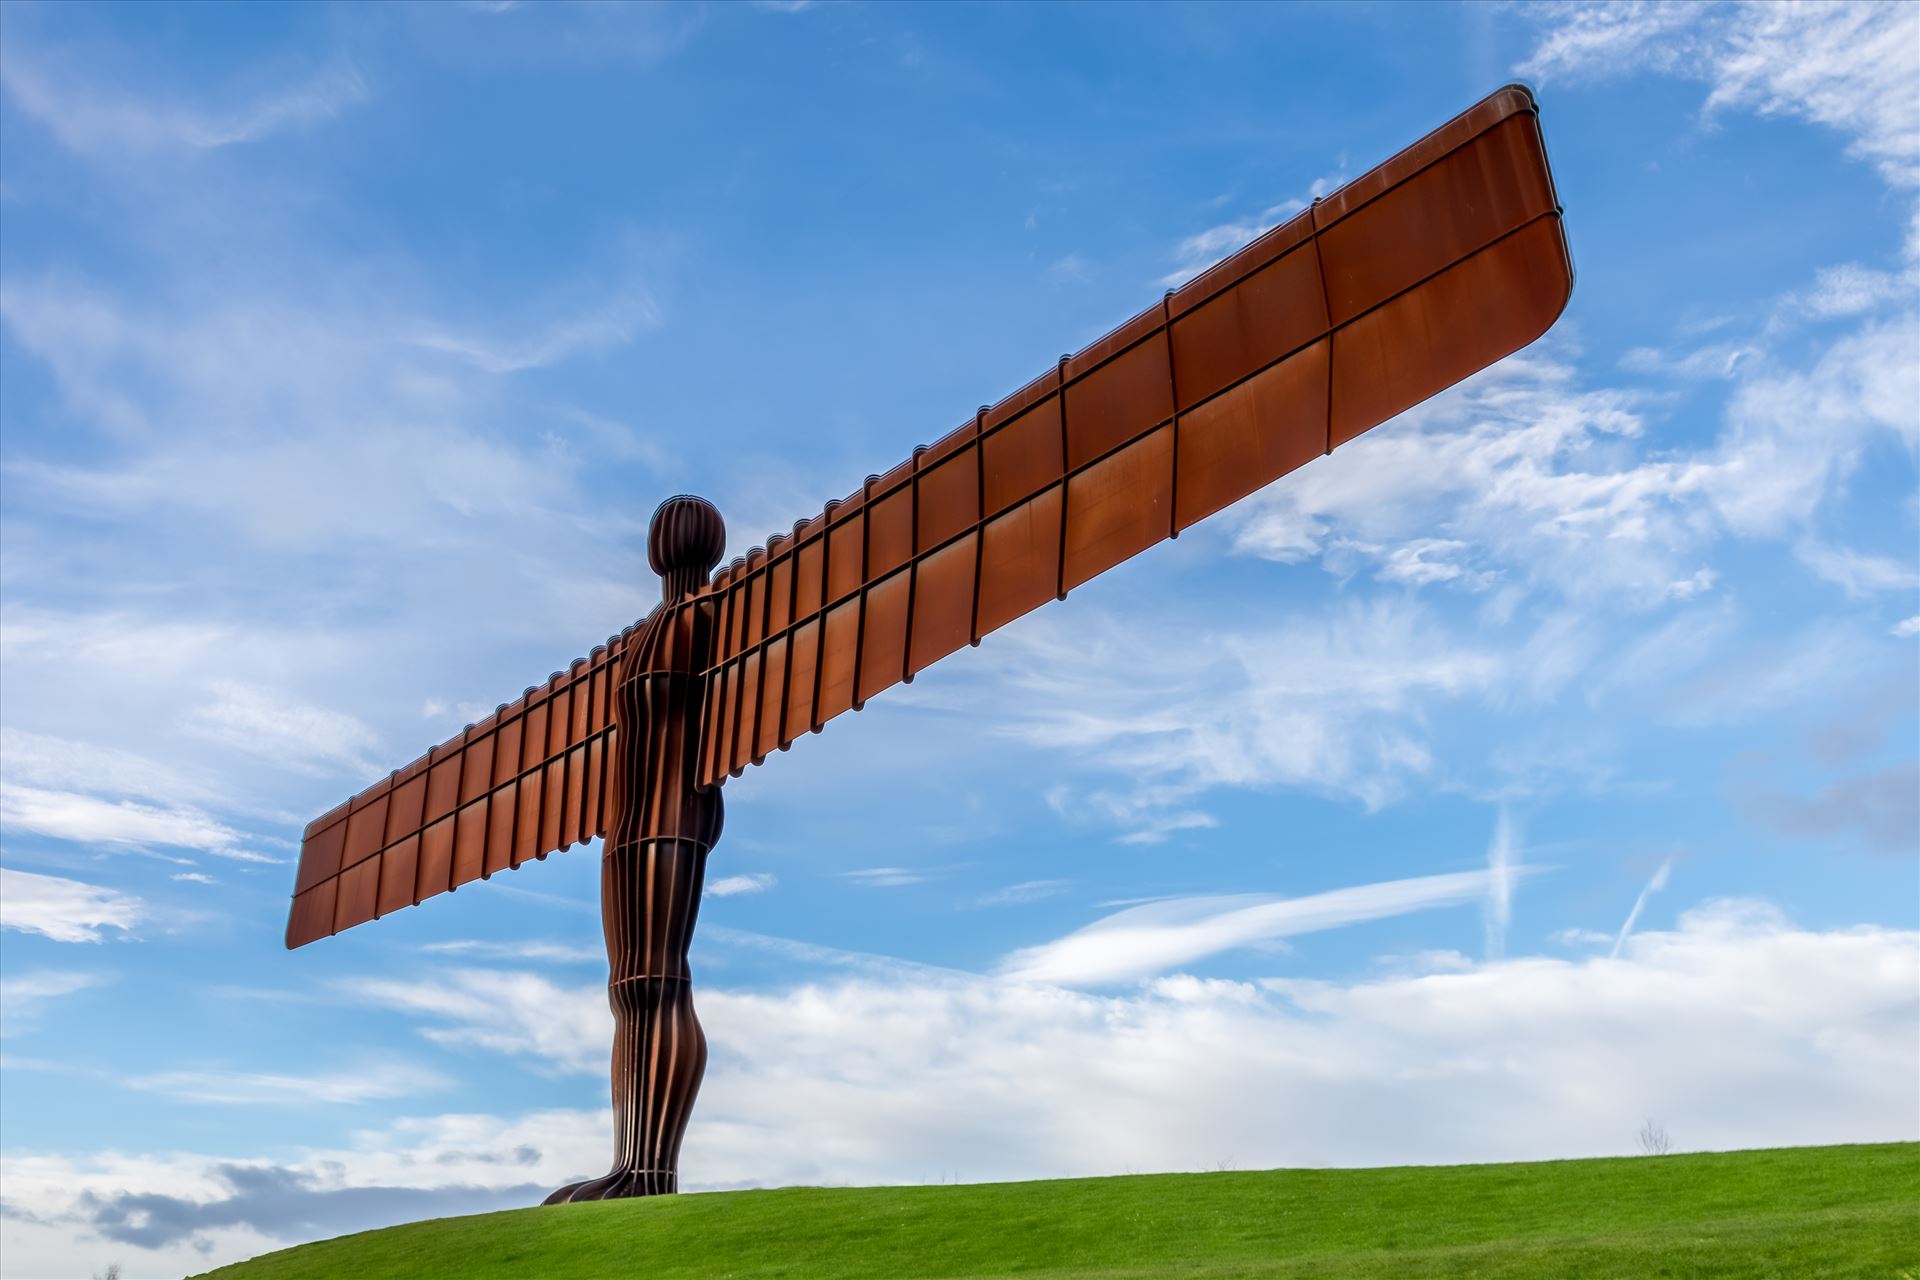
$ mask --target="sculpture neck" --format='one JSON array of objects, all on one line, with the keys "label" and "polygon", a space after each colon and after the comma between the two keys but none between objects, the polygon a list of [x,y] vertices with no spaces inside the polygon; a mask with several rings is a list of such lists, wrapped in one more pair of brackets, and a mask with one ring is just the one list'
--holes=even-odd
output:
[{"label": "sculpture neck", "polygon": [[662,602],[669,605],[674,604],[695,592],[706,583],[708,575],[705,571],[695,567],[680,567],[669,570],[662,578]]}]

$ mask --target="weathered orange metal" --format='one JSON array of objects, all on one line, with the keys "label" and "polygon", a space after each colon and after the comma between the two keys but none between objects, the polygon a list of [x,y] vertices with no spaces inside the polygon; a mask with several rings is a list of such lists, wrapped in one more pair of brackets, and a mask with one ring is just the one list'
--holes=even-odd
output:
[{"label": "weathered orange metal", "polygon": [[678,1150],[706,1056],[685,964],[708,851],[719,834],[721,783],[891,686],[1533,341],[1560,316],[1574,277],[1531,91],[1510,85],[1258,239],[932,445],[731,564],[708,582],[725,540],[719,514],[700,499],[672,498],[654,516],[650,560],[663,579],[662,606],[537,687],[309,825],[304,839],[286,941],[293,948],[472,881],[604,835],[603,904],[615,1014],[614,1097],[619,1134],[614,1172],[555,1194],[561,1200],[674,1191]]}]

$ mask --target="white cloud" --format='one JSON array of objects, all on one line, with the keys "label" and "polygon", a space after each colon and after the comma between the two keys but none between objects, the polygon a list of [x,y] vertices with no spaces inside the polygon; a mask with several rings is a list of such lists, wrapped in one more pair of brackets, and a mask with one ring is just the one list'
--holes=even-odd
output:
[{"label": "white cloud", "polygon": [[1320,556],[1328,569],[1339,573],[1357,557],[1379,562],[1378,577],[1417,586],[1444,583],[1482,588],[1506,581],[1591,603],[1613,596],[1632,606],[1696,593],[1714,578],[1697,560],[1723,535],[1776,536],[1803,525],[1854,470],[1867,443],[1888,435],[1920,448],[1920,325],[1911,314],[1869,324],[1836,342],[1807,370],[1760,358],[1741,365],[1719,439],[1695,452],[1637,448],[1647,431],[1640,396],[1618,389],[1582,390],[1549,339],[1542,349],[1516,355],[1272,486],[1231,516],[1238,550],[1288,564]]},{"label": "white cloud", "polygon": [[[1438,956],[1349,980],[1232,982],[1173,977],[1111,996],[919,969],[755,992],[702,987],[698,1002],[714,1053],[681,1163],[690,1187],[994,1180],[1158,1170],[1493,1161],[1629,1154],[1644,1116],[1658,1114],[1684,1150],[1909,1139],[1920,1136],[1919,1051],[1911,1030],[1920,1012],[1920,933],[1872,928],[1803,930],[1763,903],[1715,902],[1683,913],[1673,930],[1635,933],[1618,956],[1521,957],[1480,965]],[[13,1266],[69,1258],[75,1214],[90,1224],[130,1194],[167,1195],[165,1230],[143,1238],[141,1259],[181,1255],[180,1271],[287,1242],[407,1218],[501,1206],[488,1195],[512,1188],[521,1203],[605,1166],[609,1117],[599,1106],[610,1026],[603,989],[532,981],[501,1006],[455,973],[443,993],[430,978],[401,1005],[454,1023],[459,1042],[533,1056],[580,1071],[584,1107],[511,1117],[438,1116],[356,1133],[343,1148],[297,1151],[283,1168],[305,1196],[354,1188],[440,1188],[451,1198],[430,1211],[388,1191],[358,1219],[313,1221],[239,1200],[219,1161],[186,1155],[9,1156],[8,1203],[48,1226]],[[572,1028],[561,1040],[540,1034],[540,1022]],[[213,1252],[186,1258],[189,1238]]]},{"label": "white cloud", "polygon": [[724,877],[708,883],[705,889],[706,896],[725,897],[764,892],[774,887],[778,882],[774,875],[767,873],[755,873]]},{"label": "white cloud", "polygon": [[1504,957],[1507,932],[1511,922],[1512,899],[1519,879],[1526,871],[1521,865],[1521,843],[1516,824],[1504,804],[1499,811],[1494,833],[1489,845],[1486,892],[1483,908],[1485,939],[1484,955],[1487,960],[1496,961]]},{"label": "white cloud", "polygon": [[1855,263],[1847,263],[1818,270],[1814,289],[1794,300],[1812,315],[1820,317],[1848,316],[1870,312],[1889,302],[1912,302],[1917,285],[1916,275],[1912,269],[1899,273],[1877,271]]},{"label": "white cloud", "polygon": [[1831,345],[1810,370],[1769,372],[1740,383],[1727,410],[1727,428],[1713,454],[1702,462],[1696,477],[1721,518],[1735,533],[1775,535],[1808,518],[1836,484],[1853,471],[1865,442],[1880,431],[1888,432],[1911,449],[1920,448],[1920,364],[1912,356],[1920,346],[1920,319],[1912,314],[1867,326]]},{"label": "white cloud", "polygon": [[1650,897],[1655,893],[1665,889],[1670,876],[1672,861],[1671,857],[1666,857],[1662,861],[1640,893],[1614,940],[1611,952],[1612,957],[1618,958],[1624,948]]},{"label": "white cloud", "polygon": [[1194,807],[1194,798],[1214,787],[1299,786],[1380,807],[1434,766],[1419,710],[1493,687],[1503,676],[1498,655],[1454,634],[1445,622],[1414,601],[1381,599],[1269,625],[1197,633],[1186,621],[1160,627],[1103,614],[1034,618],[1000,636],[991,690],[962,689],[955,698],[978,715],[986,697],[1001,732],[1074,762],[1077,769],[1121,775],[1117,785],[1060,785],[1048,800],[1063,815],[1118,825],[1132,843],[1155,843],[1178,831],[1209,828],[1216,819]]},{"label": "white cloud", "polygon": [[632,342],[640,333],[659,326],[662,311],[651,293],[636,284],[597,305],[581,308],[542,331],[517,338],[489,338],[426,327],[404,339],[424,349],[452,355],[488,374],[506,374],[556,365],[581,354],[596,354]]},{"label": "white cloud", "polygon": [[1173,257],[1179,265],[1158,282],[1165,287],[1173,288],[1183,284],[1217,262],[1308,207],[1309,203],[1335,189],[1346,180],[1341,176],[1323,176],[1312,182],[1305,197],[1289,198],[1238,220],[1220,224],[1183,238],[1174,248]]},{"label": "white cloud", "polygon": [[15,1032],[30,1026],[46,1003],[101,984],[108,980],[104,975],[74,971],[35,970],[0,979],[0,1012],[4,1013],[7,1032]]},{"label": "white cloud", "polygon": [[[0,757],[8,783],[60,790],[82,791],[172,802],[205,800],[212,794],[210,788],[176,768],[130,751],[7,727],[0,727]],[[0,640],[0,653],[20,654],[25,638],[18,627],[10,627]]]},{"label": "white cloud", "polygon": [[130,1077],[123,1081],[128,1087],[188,1103],[253,1106],[341,1105],[403,1097],[445,1088],[449,1082],[441,1074],[404,1062],[367,1063],[349,1071],[317,1074],[292,1074],[215,1070],[180,1070]]},{"label": "white cloud", "polygon": [[368,84],[353,65],[342,63],[320,68],[302,80],[224,109],[205,109],[183,103],[141,100],[97,81],[79,80],[70,68],[27,54],[10,38],[8,56],[0,57],[0,85],[19,107],[71,150],[84,155],[157,152],[178,149],[206,151],[257,141],[282,131],[306,128],[335,118],[369,98]]},{"label": "white cloud", "polygon": [[489,970],[457,969],[432,981],[364,978],[344,983],[347,993],[376,1005],[403,1010],[453,1025],[429,1027],[421,1033],[436,1043],[531,1055],[563,1071],[581,1073],[605,1071],[612,1023],[603,987],[564,991],[540,975]]},{"label": "white cloud", "polygon": [[0,927],[38,934],[63,943],[100,942],[104,928],[129,932],[145,913],[145,904],[135,895],[68,879],[0,867]]},{"label": "white cloud", "polygon": [[868,887],[902,887],[923,882],[931,875],[926,870],[892,866],[882,866],[851,870],[841,873],[844,877],[860,885]]},{"label": "white cloud", "polygon": [[1787,115],[1829,126],[1848,136],[1850,153],[1874,163],[1889,184],[1920,186],[1920,107],[1911,88],[1920,72],[1920,12],[1913,6],[1870,2],[1785,5],[1757,1],[1738,5],[1675,3],[1541,4],[1533,10],[1546,30],[1536,50],[1517,70],[1530,79],[1601,79],[1648,71],[1685,77],[1709,84],[1706,114],[1739,107],[1765,115]]},{"label": "white cloud", "polygon": [[602,947],[539,941],[503,941],[467,939],[424,944],[420,951],[431,954],[470,955],[486,958],[517,959],[566,963],[585,963],[605,960],[605,952]]},{"label": "white cloud", "polygon": [[1901,620],[1891,628],[1891,633],[1900,638],[1910,638],[1920,634],[1920,614]]},{"label": "white cloud", "polygon": [[1000,970],[1013,980],[1074,986],[1110,984],[1137,980],[1181,968],[1228,950],[1300,934],[1474,901],[1491,895],[1510,894],[1512,882],[1530,871],[1510,864],[1497,869],[1429,876],[1352,887],[1290,899],[1251,895],[1168,899],[1126,909],[1055,941],[1019,950],[1005,959]]},{"label": "white cloud", "polygon": [[357,718],[293,700],[281,692],[224,679],[213,683],[208,692],[211,700],[199,709],[189,727],[194,733],[287,769],[372,776],[382,770],[374,759],[381,745],[377,736]]},{"label": "white cloud", "polygon": [[24,786],[10,786],[0,793],[0,826],[77,843],[141,847],[158,846],[188,849],[241,862],[272,863],[284,861],[247,849],[242,834],[197,810],[183,806],[166,807]]},{"label": "white cloud", "polygon": [[1025,904],[1057,896],[1068,888],[1071,882],[1058,879],[1044,879],[1019,882],[981,896],[974,901],[977,906],[1001,906]]},{"label": "white cloud", "polygon": [[1851,598],[1864,598],[1880,591],[1903,590],[1910,592],[1920,583],[1920,574],[1906,564],[1888,557],[1877,556],[1808,539],[1796,546],[1796,556],[1817,576],[1840,587]]}]

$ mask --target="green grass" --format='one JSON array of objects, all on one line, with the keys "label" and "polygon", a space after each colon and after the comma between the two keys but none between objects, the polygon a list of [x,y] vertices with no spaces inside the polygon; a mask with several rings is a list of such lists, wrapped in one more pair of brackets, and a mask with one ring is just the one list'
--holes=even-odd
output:
[{"label": "green grass", "polygon": [[1866,1277],[1920,1280],[1920,1144],[1889,1144],[1499,1165],[1139,1176],[984,1185],[749,1191],[530,1209],[413,1224],[295,1247],[209,1273],[220,1280],[453,1276],[466,1280],[593,1277],[909,1280],[1012,1276],[1072,1280],[1148,1277],[1479,1277],[1595,1280],[1600,1277]]}]

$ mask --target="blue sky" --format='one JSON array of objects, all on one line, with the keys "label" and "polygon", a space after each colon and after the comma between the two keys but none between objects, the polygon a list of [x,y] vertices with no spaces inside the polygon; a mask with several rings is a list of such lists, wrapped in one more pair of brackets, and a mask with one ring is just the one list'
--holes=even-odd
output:
[{"label": "blue sky", "polygon": [[303,822],[643,614],[657,596],[642,541],[655,502],[685,489],[721,506],[736,554],[929,441],[1247,239],[1515,77],[1536,86],[1580,279],[1568,313],[1536,346],[935,669],[733,783],[694,956],[713,1059],[682,1162],[689,1186],[886,1182],[1626,1153],[1650,1116],[1684,1149],[1920,1137],[1920,537],[1920,219],[1920,17],[1898,6],[569,7],[479,3],[420,7],[6,7],[0,57],[0,857],[5,1275],[169,1274],[379,1222],[521,1204],[605,1166],[607,1036],[594,852],[578,850],[289,955],[280,937]]}]

